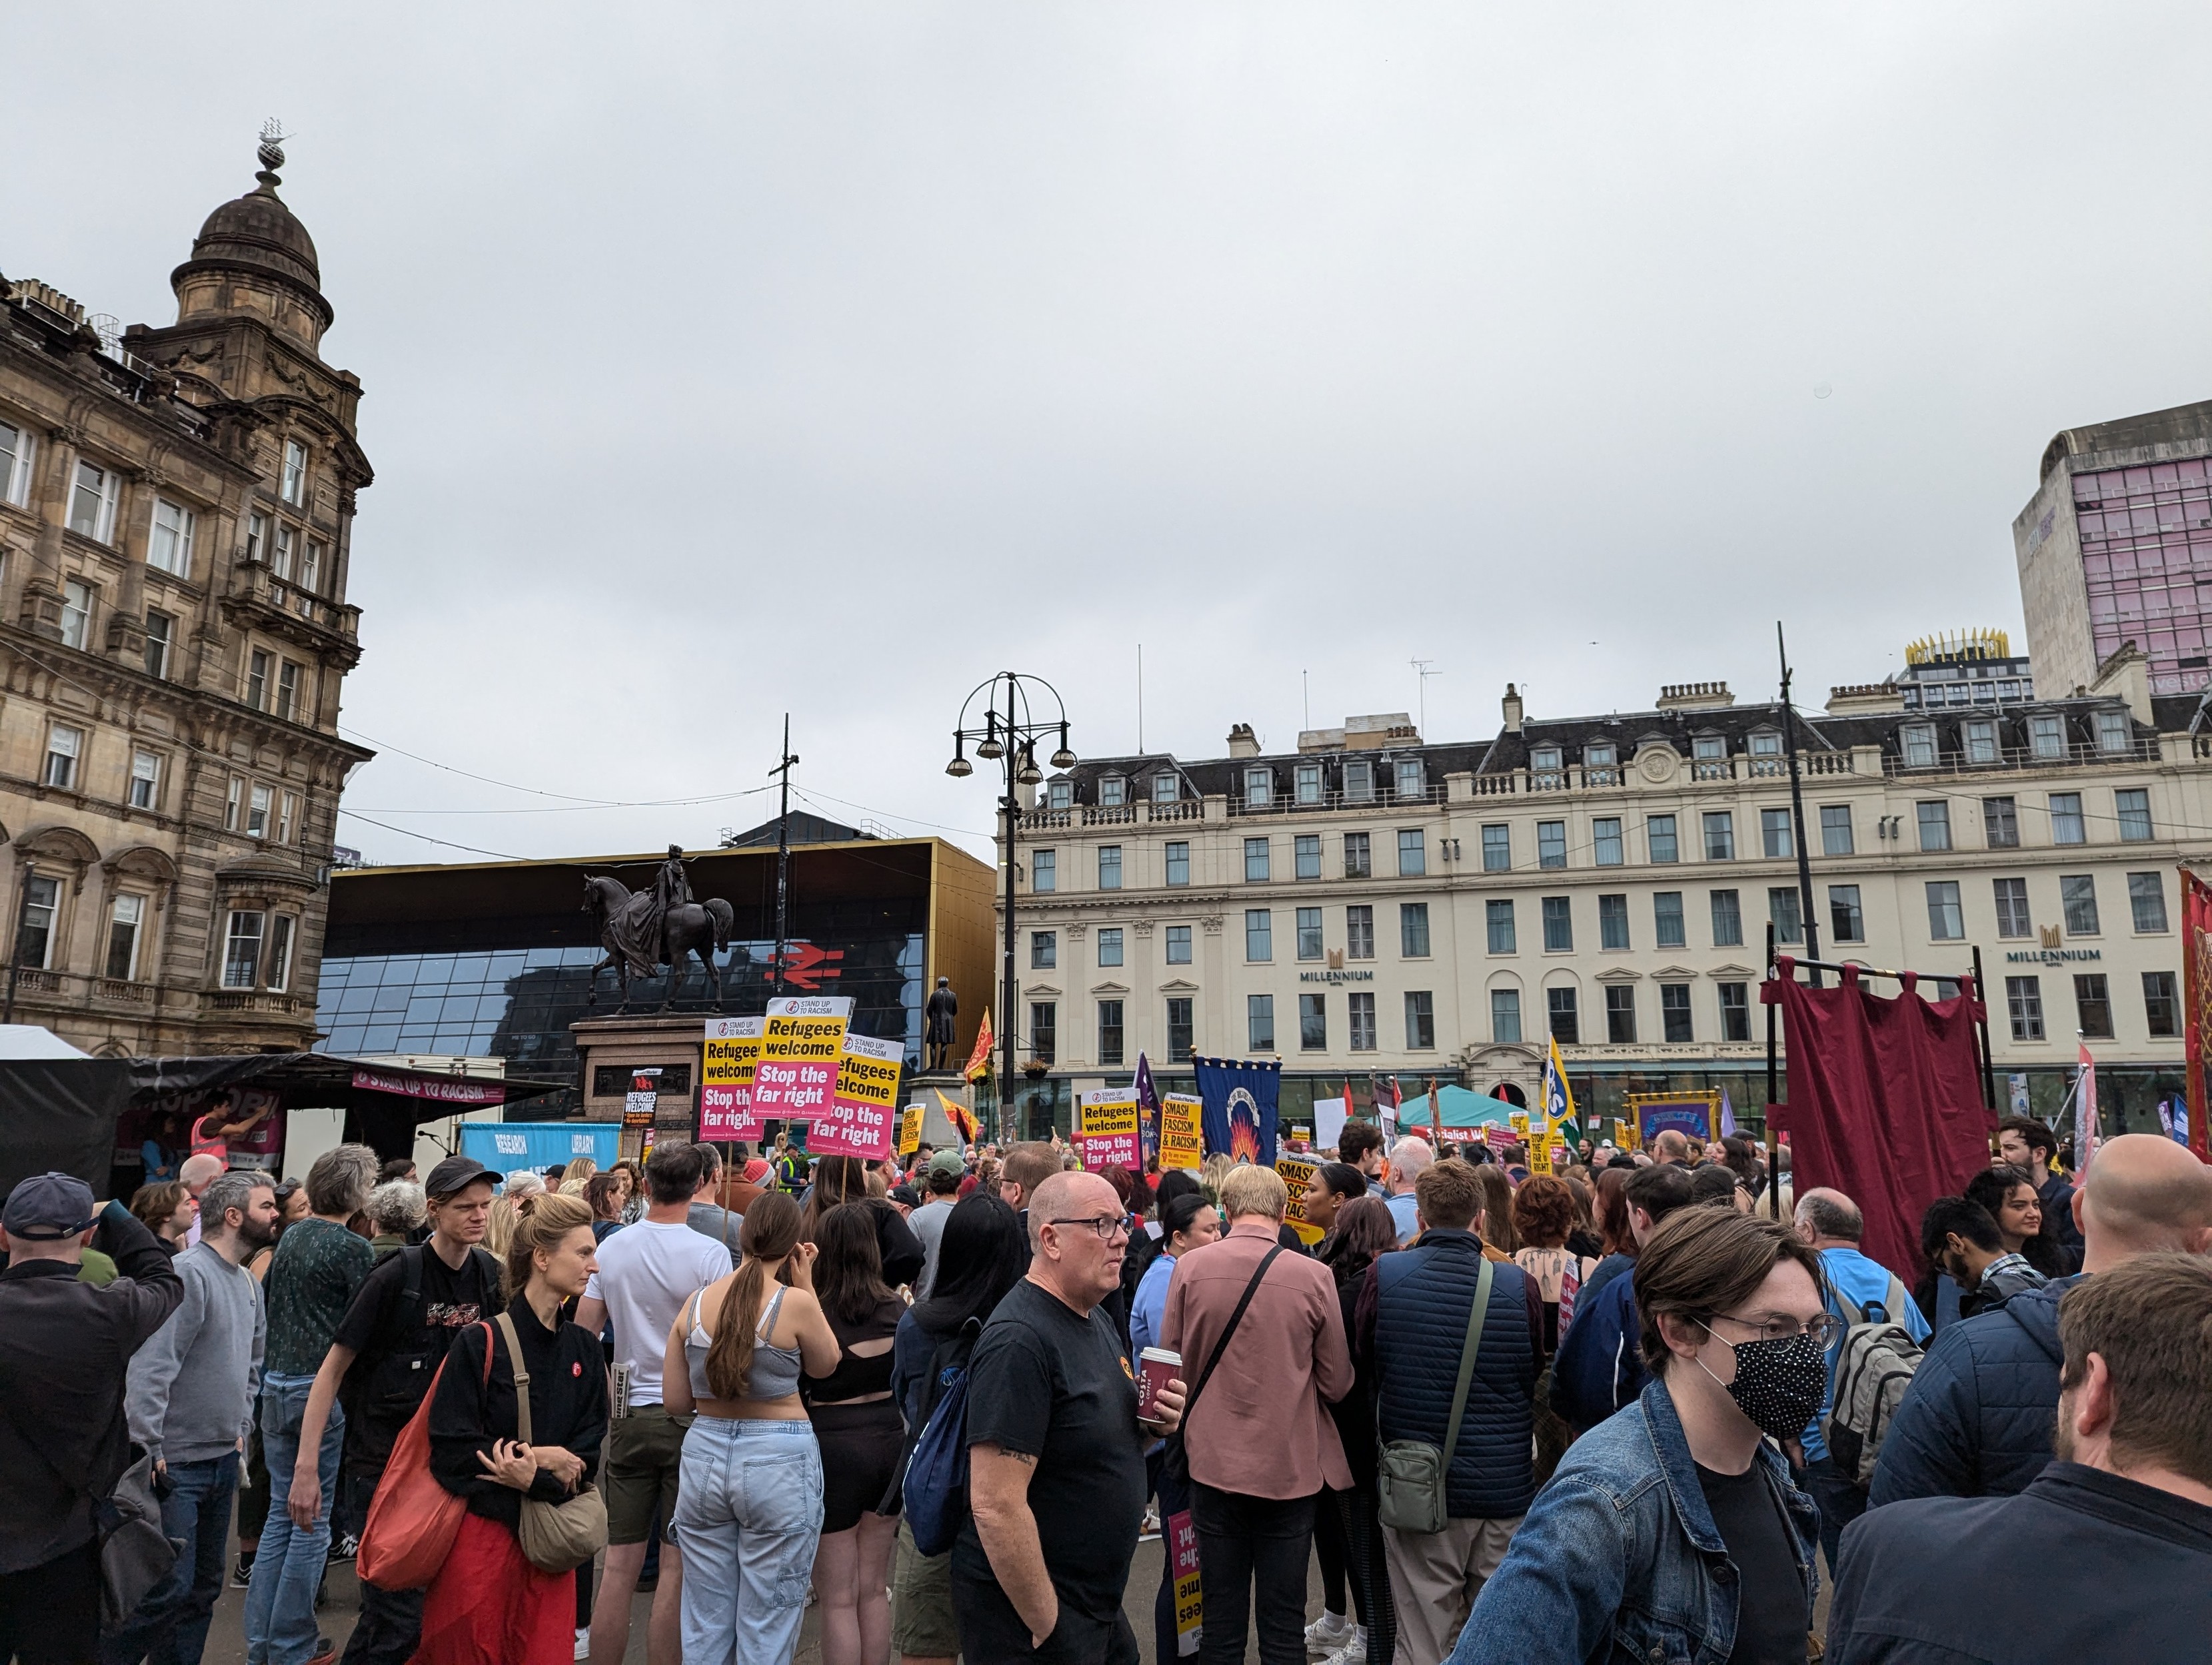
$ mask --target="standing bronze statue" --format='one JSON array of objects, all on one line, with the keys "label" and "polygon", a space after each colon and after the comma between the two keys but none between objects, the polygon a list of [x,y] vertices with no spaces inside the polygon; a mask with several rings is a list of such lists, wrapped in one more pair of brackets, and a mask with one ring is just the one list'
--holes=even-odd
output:
[{"label": "standing bronze statue", "polygon": [[939,976],[935,989],[927,1000],[925,1009],[925,1038],[927,1046],[928,1068],[933,1071],[952,1068],[950,1055],[955,1044],[955,1019],[957,1015],[957,998],[947,977]]},{"label": "standing bronze statue", "polygon": [[693,901],[680,846],[672,845],[649,888],[634,893],[610,875],[586,875],[585,908],[596,924],[606,957],[593,967],[588,1004],[596,1005],[597,973],[611,966],[617,971],[622,990],[621,1009],[628,1009],[631,977],[653,977],[665,964],[669,969],[668,989],[660,1009],[665,1009],[678,999],[689,973],[689,956],[696,951],[706,972],[716,1008],[723,999],[715,953],[728,947],[734,916],[727,901],[711,897],[703,905]]}]

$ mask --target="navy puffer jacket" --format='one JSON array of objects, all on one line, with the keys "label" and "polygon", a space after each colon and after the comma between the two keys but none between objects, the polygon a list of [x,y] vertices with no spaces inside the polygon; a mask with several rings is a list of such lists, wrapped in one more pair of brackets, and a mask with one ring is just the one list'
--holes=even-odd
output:
[{"label": "navy puffer jacket", "polygon": [[1943,1328],[1919,1365],[1882,1444],[1869,1495],[1871,1507],[1921,1496],[2015,1495],[2024,1491],[2052,1460],[2052,1432],[2063,1355],[2057,1329],[2059,1299],[2077,1276],[2014,1296],[1997,1310]]}]

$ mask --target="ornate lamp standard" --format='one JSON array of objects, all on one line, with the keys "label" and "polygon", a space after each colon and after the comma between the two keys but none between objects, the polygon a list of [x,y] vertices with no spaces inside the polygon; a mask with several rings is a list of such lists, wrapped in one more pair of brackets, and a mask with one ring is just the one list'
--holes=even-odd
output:
[{"label": "ornate lamp standard", "polygon": [[[955,736],[955,754],[945,772],[958,778],[975,772],[963,749],[972,740],[977,758],[1002,761],[1004,776],[1005,910],[1003,935],[1003,973],[1000,1013],[1001,1057],[1000,1076],[1000,1133],[1002,1137],[1015,1069],[1016,1005],[1015,843],[1018,808],[1016,784],[1034,786],[1043,779],[1034,754],[1036,742],[1056,738],[1058,747],[1048,760],[1055,771],[1072,768],[1078,760],[1068,746],[1069,724],[1060,694],[1042,678],[1009,671],[999,673],[975,687],[963,703]],[[1031,688],[1049,695],[1056,717],[1039,719],[1032,708]],[[980,696],[985,702],[985,723],[981,729],[967,726],[973,705]]]}]

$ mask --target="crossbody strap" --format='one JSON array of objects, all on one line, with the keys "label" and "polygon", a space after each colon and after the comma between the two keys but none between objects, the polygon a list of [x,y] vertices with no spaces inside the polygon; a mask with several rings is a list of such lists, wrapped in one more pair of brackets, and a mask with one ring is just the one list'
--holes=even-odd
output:
[{"label": "crossbody strap", "polygon": [[530,1378],[520,1348],[518,1334],[512,1316],[502,1311],[496,1318],[496,1324],[505,1341],[512,1367],[517,1399],[518,1433],[520,1443],[526,1446],[532,1444],[529,1391]]},{"label": "crossbody strap", "polygon": [[1443,1467],[1448,1474],[1460,1431],[1494,1281],[1495,1264],[1486,1256],[1481,1261],[1476,1291],[1468,1324],[1443,1453]]},{"label": "crossbody strap", "polygon": [[1276,1257],[1285,1251],[1279,1243],[1270,1248],[1259,1264],[1188,1397],[1182,1412],[1182,1426],[1188,1427],[1189,1416],[1203,1389],[1212,1374],[1265,1275]]}]

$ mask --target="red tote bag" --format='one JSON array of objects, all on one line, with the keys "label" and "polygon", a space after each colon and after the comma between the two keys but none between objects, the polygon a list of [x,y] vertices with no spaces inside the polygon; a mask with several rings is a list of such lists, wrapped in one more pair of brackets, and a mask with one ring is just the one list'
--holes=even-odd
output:
[{"label": "red tote bag", "polygon": [[[374,1498],[357,1549],[356,1574],[377,1588],[391,1592],[428,1587],[442,1568],[455,1541],[466,1507],[463,1498],[443,1487],[430,1470],[428,1420],[444,1365],[442,1360],[423,1401],[397,1439]],[[488,1383],[490,1357],[489,1328],[487,1324],[485,1376]]]}]

